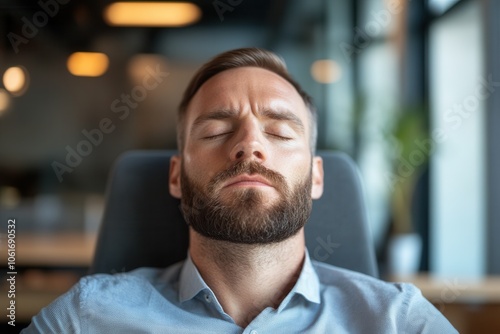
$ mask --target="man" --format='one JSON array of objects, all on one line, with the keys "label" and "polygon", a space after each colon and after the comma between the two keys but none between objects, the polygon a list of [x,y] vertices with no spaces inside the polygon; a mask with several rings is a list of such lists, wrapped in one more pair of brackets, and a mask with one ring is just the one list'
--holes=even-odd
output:
[{"label": "man", "polygon": [[289,75],[282,60],[271,52],[250,48],[226,52],[216,57],[201,68],[188,86],[180,106],[178,132],[179,155],[171,159],[169,189],[172,195],[181,199],[183,213],[190,230],[190,246],[187,260],[163,270],[144,268],[118,275],[97,275],[84,278],[72,289],[34,317],[26,333],[274,333],[457,333],[446,319],[411,285],[386,283],[358,273],[311,261],[305,248],[304,227],[311,211],[312,199],[321,197],[323,189],[322,159],[314,155],[316,136],[316,114],[309,97]]}]

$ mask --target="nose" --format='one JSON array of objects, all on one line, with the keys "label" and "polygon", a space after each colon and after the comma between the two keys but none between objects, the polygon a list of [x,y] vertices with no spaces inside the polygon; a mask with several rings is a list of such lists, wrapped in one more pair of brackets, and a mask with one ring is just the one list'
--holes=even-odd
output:
[{"label": "nose", "polygon": [[257,161],[263,163],[267,158],[267,153],[264,141],[265,139],[257,122],[247,122],[242,125],[241,124],[235,145],[231,148],[230,156],[232,161],[244,160],[248,159]]}]

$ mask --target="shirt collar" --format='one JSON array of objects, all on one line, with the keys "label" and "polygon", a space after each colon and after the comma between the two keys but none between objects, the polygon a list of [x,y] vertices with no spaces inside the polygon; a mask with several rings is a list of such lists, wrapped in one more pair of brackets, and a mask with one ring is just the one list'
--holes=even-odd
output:
[{"label": "shirt collar", "polygon": [[285,298],[282,302],[278,309],[278,312],[285,308],[294,295],[298,294],[303,296],[307,300],[313,303],[319,304],[321,299],[320,296],[320,283],[319,279],[310,259],[307,249],[306,248],[304,261],[302,269],[298,279],[295,285],[290,292]]},{"label": "shirt collar", "polygon": [[[304,261],[302,269],[296,284],[280,305],[279,311],[284,308],[295,294],[301,295],[310,302],[320,304],[320,284],[319,279],[310,259],[307,249],[306,248]],[[207,290],[211,291],[211,290],[204,281],[194,264],[188,252],[188,256],[184,263],[180,274],[179,291],[179,300],[181,303],[195,297],[200,291]]]},{"label": "shirt collar", "polygon": [[193,298],[201,291],[206,289],[211,290],[204,281],[199,272],[192,261],[189,252],[188,253],[187,258],[184,263],[180,274],[179,291],[179,300],[181,303],[185,301],[189,300]]}]

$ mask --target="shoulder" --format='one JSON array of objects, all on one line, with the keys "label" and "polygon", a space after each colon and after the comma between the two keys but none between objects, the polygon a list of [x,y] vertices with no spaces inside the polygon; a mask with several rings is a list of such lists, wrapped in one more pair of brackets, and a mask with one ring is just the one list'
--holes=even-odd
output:
[{"label": "shoulder", "polygon": [[417,293],[420,291],[417,288],[410,284],[402,283],[389,283],[368,275],[342,268],[337,267],[327,264],[315,261],[312,261],[319,278],[321,285],[326,288],[332,287],[353,290],[369,290],[381,294],[387,293],[389,294],[412,293]]},{"label": "shoulder", "polygon": [[97,332],[93,329],[113,323],[114,319],[122,319],[127,313],[131,317],[135,315],[138,309],[146,309],[153,296],[162,296],[157,293],[157,287],[165,275],[175,276],[175,268],[170,271],[170,267],[164,270],[149,268],[142,268],[126,273],[112,274],[97,274],[85,276],[66,293],[41,310],[32,320],[30,326],[26,328],[25,333],[64,333]]},{"label": "shoulder", "polygon": [[[321,286],[322,303],[331,304],[333,310],[336,304],[341,303],[345,306],[344,310],[356,310],[354,315],[345,313],[341,315],[346,318],[363,316],[374,329],[380,325],[386,331],[393,326],[408,333],[457,333],[456,331],[438,310],[424,297],[419,289],[410,283],[391,283],[360,273],[313,261],[313,265],[318,275]],[[384,318],[387,323],[383,323]]]},{"label": "shoulder", "polygon": [[419,289],[413,285],[408,283],[399,283],[387,282],[371,276],[357,272],[314,261],[313,265],[318,275],[322,289],[327,293],[343,294],[348,295],[351,299],[355,297],[359,300],[361,299],[368,302],[373,302],[382,306],[396,303],[407,304],[410,299],[415,297],[419,298],[423,298]]},{"label": "shoulder", "polygon": [[75,288],[83,300],[93,296],[99,296],[99,298],[106,298],[119,297],[124,291],[128,291],[134,294],[137,289],[142,291],[149,286],[151,282],[154,282],[154,277],[158,275],[157,270],[150,268],[143,268],[128,273],[108,274],[97,274],[83,277],[75,287]]},{"label": "shoulder", "polygon": [[177,263],[165,269],[153,268],[147,268],[145,267],[136,269],[129,272],[112,274],[96,274],[84,277],[80,281],[75,287],[83,300],[91,300],[94,298],[112,300],[115,302],[122,302],[127,304],[134,303],[140,303],[141,300],[145,301],[150,294],[166,288],[171,288],[177,284],[180,268],[183,263]]}]

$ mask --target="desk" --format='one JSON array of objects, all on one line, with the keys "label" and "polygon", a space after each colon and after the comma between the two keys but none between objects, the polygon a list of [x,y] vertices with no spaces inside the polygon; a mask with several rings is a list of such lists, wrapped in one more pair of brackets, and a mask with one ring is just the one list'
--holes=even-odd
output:
[{"label": "desk", "polygon": [[478,279],[439,278],[428,275],[418,275],[409,277],[394,277],[389,280],[396,282],[408,282],[414,284],[421,290],[423,295],[428,299],[434,302],[447,303],[459,302],[496,303],[500,303],[500,277],[489,277]]},{"label": "desk", "polygon": [[[42,266],[43,267],[87,267],[91,264],[94,252],[96,241],[96,234],[73,233],[37,234],[20,234],[16,235],[16,267]],[[7,263],[7,252],[0,252],[0,260],[3,264]],[[5,236],[0,241],[0,245],[1,249],[6,249],[6,240]]]}]

